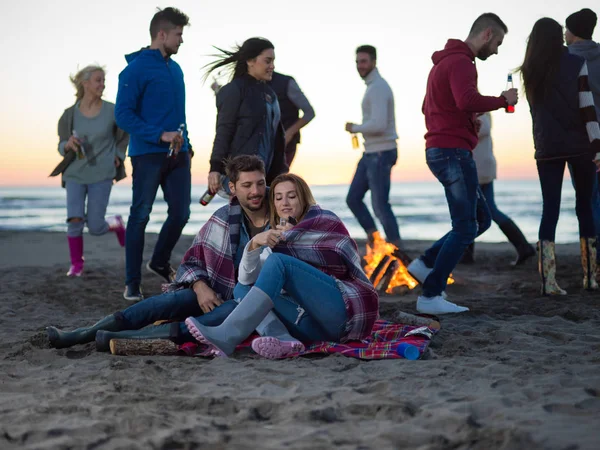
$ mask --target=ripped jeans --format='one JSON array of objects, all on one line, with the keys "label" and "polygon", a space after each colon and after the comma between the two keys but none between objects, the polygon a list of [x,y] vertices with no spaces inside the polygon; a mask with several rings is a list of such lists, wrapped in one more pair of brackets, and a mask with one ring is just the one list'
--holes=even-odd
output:
[{"label": "ripped jeans", "polygon": [[[330,341],[339,342],[344,335],[347,318],[345,302],[334,278],[322,272],[318,269],[296,258],[278,253],[274,253],[267,258],[255,285],[271,297],[274,304],[273,310],[286,327],[292,336],[303,342],[318,341]],[[238,283],[233,291],[236,299],[244,297],[252,286],[243,285]],[[283,287],[285,294],[280,293]]]}]

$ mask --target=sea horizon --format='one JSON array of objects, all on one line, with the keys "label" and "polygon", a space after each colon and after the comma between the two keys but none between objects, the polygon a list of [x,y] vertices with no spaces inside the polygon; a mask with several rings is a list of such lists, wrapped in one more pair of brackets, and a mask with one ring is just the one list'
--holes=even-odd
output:
[{"label": "sea horizon", "polygon": [[[402,181],[391,183],[390,203],[398,222],[402,239],[409,240],[435,240],[450,230],[450,219],[443,188],[437,181]],[[0,230],[13,230],[66,231],[66,202],[65,191],[59,186],[0,186]],[[530,242],[536,242],[542,208],[541,192],[538,179],[504,180],[494,181],[496,203],[501,210],[515,221]],[[363,240],[366,236],[344,201],[350,184],[332,184],[311,186],[316,200],[324,208],[334,211],[345,223],[352,237]],[[570,180],[564,179],[561,212],[557,231],[556,243],[578,242],[578,227],[575,211],[575,196]],[[217,197],[206,207],[197,202],[206,189],[206,184],[193,184],[192,189],[191,217],[183,232],[186,235],[195,235],[214,211],[225,204],[225,200]],[[127,220],[131,198],[131,184],[114,184],[106,215],[119,214]],[[148,232],[158,232],[167,215],[167,206],[159,189],[147,229]],[[477,240],[484,242],[501,242],[507,240],[494,223],[491,228]],[[371,213],[370,196],[368,192],[364,199]]]}]

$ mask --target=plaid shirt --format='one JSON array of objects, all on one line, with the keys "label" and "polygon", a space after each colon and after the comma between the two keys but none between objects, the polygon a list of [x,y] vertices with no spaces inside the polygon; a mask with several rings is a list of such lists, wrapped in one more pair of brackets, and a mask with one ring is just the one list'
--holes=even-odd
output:
[{"label": "plaid shirt", "polygon": [[175,282],[166,286],[166,291],[170,292],[180,289],[191,287],[193,283],[199,280],[203,281],[225,300],[233,298],[233,290],[237,280],[234,258],[239,244],[242,218],[242,210],[237,198],[233,197],[229,204],[224,206],[217,210],[200,230],[196,236],[191,246],[184,255],[182,262],[177,271]]},{"label": "plaid shirt", "polygon": [[379,300],[377,292],[366,276],[360,264],[360,258],[355,241],[351,238],[344,224],[333,212],[322,209],[318,206],[312,206],[302,221],[284,234],[285,240],[276,246],[273,251],[293,256],[314,266],[323,272],[335,278],[344,299],[347,315],[345,335],[341,342],[366,339],[370,335],[379,312]]}]

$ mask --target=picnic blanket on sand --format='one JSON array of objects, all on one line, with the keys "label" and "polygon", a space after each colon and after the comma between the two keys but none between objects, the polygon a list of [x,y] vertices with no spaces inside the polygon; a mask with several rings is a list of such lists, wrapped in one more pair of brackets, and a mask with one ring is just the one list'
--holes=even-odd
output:
[{"label": "picnic blanket on sand", "polygon": [[[350,357],[367,360],[388,359],[402,359],[402,356],[397,353],[397,349],[400,344],[406,343],[416,346],[422,356],[429,345],[431,339],[422,335],[405,335],[411,331],[421,327],[390,322],[391,321],[377,320],[374,325],[370,336],[362,341],[352,341],[344,343],[326,342],[315,342],[307,346],[303,353],[292,355],[290,357],[312,354],[331,354],[338,353]],[[183,353],[192,356],[202,356],[202,346],[194,343],[190,343],[179,346]],[[249,347],[256,335],[252,335],[237,348],[240,349]],[[429,332],[434,336],[440,329],[428,328]]]}]

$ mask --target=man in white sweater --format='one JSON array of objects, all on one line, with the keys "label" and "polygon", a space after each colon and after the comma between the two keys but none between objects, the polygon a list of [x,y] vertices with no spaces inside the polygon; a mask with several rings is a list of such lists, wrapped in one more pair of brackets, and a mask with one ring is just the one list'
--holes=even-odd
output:
[{"label": "man in white sweater", "polygon": [[396,130],[393,92],[387,82],[381,77],[376,66],[376,48],[367,44],[357,48],[356,53],[357,70],[367,87],[362,103],[363,124],[346,123],[346,131],[353,133],[361,133],[364,139],[364,154],[359,162],[346,199],[347,204],[371,240],[377,226],[363,200],[366,192],[370,190],[373,210],[383,227],[388,242],[400,248],[401,240],[397,222],[389,201],[390,182],[391,171],[397,160],[397,135]]}]

